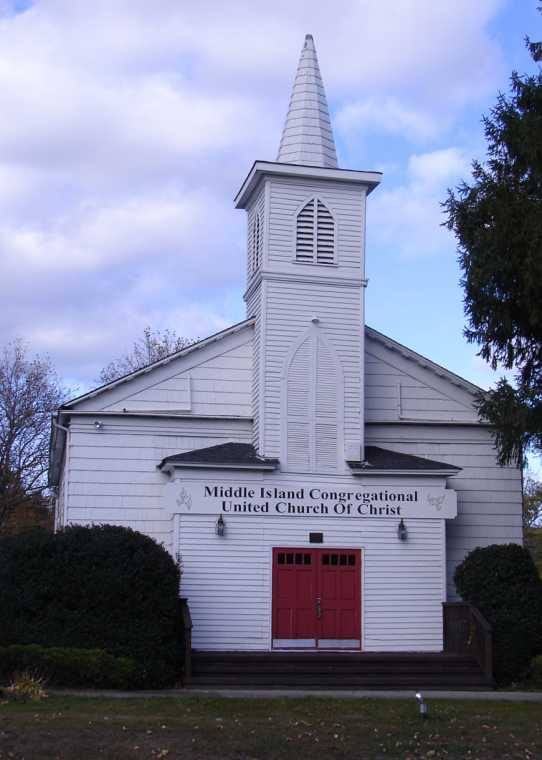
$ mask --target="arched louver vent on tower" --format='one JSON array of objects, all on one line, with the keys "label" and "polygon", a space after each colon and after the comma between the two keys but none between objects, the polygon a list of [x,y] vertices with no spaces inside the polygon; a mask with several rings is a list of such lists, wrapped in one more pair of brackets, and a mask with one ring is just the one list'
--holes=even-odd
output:
[{"label": "arched louver vent on tower", "polygon": [[262,258],[262,249],[263,241],[262,239],[263,235],[262,222],[260,214],[257,214],[252,224],[252,271],[255,272],[259,269]]},{"label": "arched louver vent on tower", "polygon": [[257,213],[253,220],[251,228],[250,241],[251,263],[251,271],[256,272],[260,266],[262,254],[262,246],[263,242],[262,237],[263,230],[262,229],[261,217],[259,213]]},{"label": "arched louver vent on tower", "polygon": [[309,331],[301,342],[295,346],[287,362],[284,376],[285,434],[283,458],[289,471],[297,472],[337,473],[339,465],[339,445],[342,433],[342,389],[343,379],[339,362],[332,349],[317,331]]},{"label": "arched louver vent on tower", "polygon": [[303,263],[335,264],[335,221],[332,214],[324,202],[317,198],[311,198],[297,214],[296,223],[296,261]]},{"label": "arched louver vent on tower", "polygon": [[317,200],[316,240],[316,261],[320,264],[333,264],[335,260],[335,226],[333,216],[323,202]]},{"label": "arched louver vent on tower", "polygon": [[311,199],[301,210],[297,215],[296,234],[296,260],[303,262],[314,262],[314,228],[315,216],[314,212],[315,206],[315,199]]}]

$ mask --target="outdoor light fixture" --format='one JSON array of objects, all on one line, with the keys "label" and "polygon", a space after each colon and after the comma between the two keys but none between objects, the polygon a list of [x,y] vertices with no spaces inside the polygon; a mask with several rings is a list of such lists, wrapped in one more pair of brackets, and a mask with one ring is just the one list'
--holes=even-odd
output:
[{"label": "outdoor light fixture", "polygon": [[428,717],[428,707],[423,698],[423,695],[420,693],[416,693],[415,696],[419,706],[420,717],[424,718],[424,719]]},{"label": "outdoor light fixture", "polygon": [[96,420],[94,423],[94,426],[97,431],[99,431],[103,429],[103,423],[100,421]]},{"label": "outdoor light fixture", "polygon": [[222,514],[220,514],[216,522],[216,534],[222,538],[225,534],[226,525],[224,520]]},{"label": "outdoor light fixture", "polygon": [[407,540],[408,532],[405,524],[403,519],[401,519],[399,525],[398,524],[397,534],[400,541],[405,541]]}]

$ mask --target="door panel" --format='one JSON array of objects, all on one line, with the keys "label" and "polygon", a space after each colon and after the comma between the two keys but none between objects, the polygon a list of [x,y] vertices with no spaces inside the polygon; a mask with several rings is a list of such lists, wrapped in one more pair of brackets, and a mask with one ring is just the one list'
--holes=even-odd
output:
[{"label": "door panel", "polygon": [[337,551],[321,550],[319,560],[320,587],[323,613],[320,622],[319,638],[341,639],[359,638],[361,610],[360,586],[361,572],[359,551]]},{"label": "door panel", "polygon": [[273,613],[272,618],[273,646],[286,647],[359,648],[361,643],[361,554],[360,550],[296,549],[273,549]]},{"label": "door panel", "polygon": [[273,638],[285,639],[298,638],[310,638],[314,636],[313,618],[314,614],[314,601],[316,592],[315,559],[310,552],[274,550],[273,585]]}]

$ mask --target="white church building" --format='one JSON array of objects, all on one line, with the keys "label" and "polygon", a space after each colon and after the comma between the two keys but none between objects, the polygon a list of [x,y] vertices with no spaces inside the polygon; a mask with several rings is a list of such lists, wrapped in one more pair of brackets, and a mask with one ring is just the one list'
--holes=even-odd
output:
[{"label": "white church building", "polygon": [[517,468],[498,466],[490,429],[479,420],[473,403],[479,388],[365,324],[365,206],[383,178],[380,173],[340,168],[313,39],[306,36],[276,161],[255,161],[235,198],[235,207],[247,212],[246,319],[162,360],[63,404],[53,422],[50,480],[57,488],[56,525],[109,523],[131,527],[156,539],[182,564],[181,593],[191,607],[193,650],[209,652],[329,651],[435,653],[443,650],[443,603],[457,599],[452,576],[457,565],[475,546],[522,541],[521,473]]}]

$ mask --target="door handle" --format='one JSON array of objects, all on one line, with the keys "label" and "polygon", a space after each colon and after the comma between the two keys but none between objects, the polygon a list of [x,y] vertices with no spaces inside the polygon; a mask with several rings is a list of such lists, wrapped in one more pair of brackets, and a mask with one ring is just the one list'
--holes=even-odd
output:
[{"label": "door handle", "polygon": [[320,596],[316,598],[315,607],[316,615],[317,619],[321,619],[322,615],[321,600]]}]

